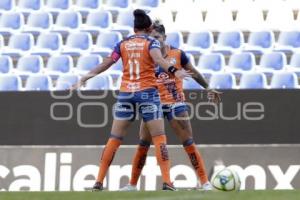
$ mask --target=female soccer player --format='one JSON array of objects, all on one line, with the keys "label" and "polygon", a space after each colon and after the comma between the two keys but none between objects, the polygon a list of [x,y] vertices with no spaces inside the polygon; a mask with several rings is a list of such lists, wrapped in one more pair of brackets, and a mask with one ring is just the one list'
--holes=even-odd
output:
[{"label": "female soccer player", "polygon": [[120,92],[118,96],[118,100],[114,109],[114,118],[110,137],[102,153],[98,175],[95,185],[93,187],[93,191],[99,191],[103,190],[103,181],[114,156],[122,141],[127,129],[136,116],[136,110],[138,110],[148,130],[155,147],[156,156],[161,170],[164,190],[175,190],[170,180],[169,170],[170,165],[166,143],[166,137],[164,131],[164,125],[161,108],[160,99],[158,94],[155,73],[155,63],[161,66],[167,71],[180,79],[190,77],[192,74],[184,70],[179,70],[175,67],[169,64],[162,56],[160,49],[160,42],[147,35],[151,32],[152,22],[149,16],[142,10],[138,9],[134,11],[134,28],[135,34],[117,43],[110,57],[106,58],[103,62],[83,77],[77,85],[72,88],[75,89],[81,86],[90,78],[105,71],[120,58],[122,58],[123,66],[123,74]]},{"label": "female soccer player", "polygon": [[[181,141],[186,152],[200,180],[204,190],[211,190],[212,187],[208,180],[203,160],[199,151],[198,151],[193,139],[191,123],[188,119],[187,105],[184,103],[185,99],[182,86],[182,81],[173,75],[166,73],[164,69],[159,66],[156,71],[157,81],[162,104],[163,104],[163,114],[168,120],[174,132]],[[154,24],[151,36],[160,41],[162,54],[164,57],[178,69],[185,69],[193,72],[192,78],[199,83],[203,87],[207,89],[209,99],[216,103],[220,102],[220,92],[208,89],[208,85],[201,75],[192,65],[189,61],[185,53],[181,50],[165,44],[166,36],[164,26],[158,22],[154,23]],[[136,186],[146,160],[147,153],[151,142],[151,137],[148,129],[144,122],[141,122],[140,133],[140,143],[138,146],[132,165],[132,172],[130,182],[128,185],[121,189],[121,191],[133,191],[137,190]]]}]

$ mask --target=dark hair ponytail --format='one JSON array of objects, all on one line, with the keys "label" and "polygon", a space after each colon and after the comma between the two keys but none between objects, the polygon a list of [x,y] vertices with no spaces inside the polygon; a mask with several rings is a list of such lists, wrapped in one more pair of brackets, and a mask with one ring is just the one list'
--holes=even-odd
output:
[{"label": "dark hair ponytail", "polygon": [[150,18],[146,13],[145,11],[140,9],[135,9],[133,13],[134,17],[134,28],[140,30],[147,29],[151,27],[152,23],[152,22]]}]

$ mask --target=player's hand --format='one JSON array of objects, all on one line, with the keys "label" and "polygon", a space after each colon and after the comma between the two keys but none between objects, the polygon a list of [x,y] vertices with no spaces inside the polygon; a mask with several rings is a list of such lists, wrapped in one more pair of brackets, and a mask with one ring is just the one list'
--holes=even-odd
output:
[{"label": "player's hand", "polygon": [[183,70],[185,69],[179,69],[181,70],[177,70],[174,75],[178,78],[181,79],[183,79],[191,77],[193,74],[191,71]]},{"label": "player's hand", "polygon": [[81,81],[80,81],[75,84],[71,86],[70,90],[73,91],[79,89],[81,89],[79,88],[85,85],[85,82]]},{"label": "player's hand", "polygon": [[221,94],[222,94],[224,93],[213,89],[207,89],[207,97],[209,101],[209,102],[213,102],[213,103],[217,104],[221,102]]}]

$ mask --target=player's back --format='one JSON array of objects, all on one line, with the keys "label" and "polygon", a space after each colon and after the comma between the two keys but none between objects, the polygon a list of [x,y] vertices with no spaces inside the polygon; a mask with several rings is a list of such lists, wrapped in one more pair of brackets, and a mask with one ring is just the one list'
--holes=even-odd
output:
[{"label": "player's back", "polygon": [[158,41],[146,35],[133,35],[121,41],[120,46],[120,50],[121,56],[123,63],[123,74],[121,86],[120,91],[125,92],[132,92],[144,90],[150,88],[156,88],[155,65],[153,60],[150,55],[150,50],[153,48],[160,48]]}]

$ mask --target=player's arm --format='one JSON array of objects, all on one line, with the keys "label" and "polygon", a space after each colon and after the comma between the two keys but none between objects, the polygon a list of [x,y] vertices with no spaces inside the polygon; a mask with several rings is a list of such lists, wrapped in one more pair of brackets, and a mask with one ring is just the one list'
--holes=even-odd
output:
[{"label": "player's arm", "polygon": [[104,58],[103,62],[98,65],[93,69],[81,78],[79,82],[72,86],[71,90],[77,89],[84,85],[86,81],[95,76],[102,73],[111,67],[114,63],[118,61],[118,60],[121,56],[120,46],[121,42],[120,42],[115,45],[114,50],[109,57]]},{"label": "player's arm", "polygon": [[150,54],[155,63],[160,66],[166,71],[170,73],[175,75],[178,78],[183,79],[189,77],[191,77],[192,73],[183,69],[179,70],[174,67],[175,66],[170,65],[170,63],[162,57],[161,50],[158,48],[154,48],[150,50]]},{"label": "player's arm", "polygon": [[199,84],[203,87],[203,88],[208,89],[209,85],[208,84],[204,78],[198,70],[189,62],[187,64],[182,67],[187,70],[192,72],[193,74],[192,73],[192,78]]},{"label": "player's arm", "polygon": [[207,92],[207,96],[209,100],[217,104],[221,101],[221,94],[223,93],[213,89],[209,89],[209,85],[201,74],[189,61],[189,60],[184,52],[182,50],[181,55],[181,63],[184,69],[188,70],[188,71],[192,72],[192,78],[199,84],[204,88],[205,88]]},{"label": "player's arm", "polygon": [[88,79],[92,78],[97,75],[102,73],[111,67],[115,62],[112,57],[106,57],[108,58],[104,58],[103,62],[98,65],[93,69],[81,78],[81,82],[85,83]]},{"label": "player's arm", "polygon": [[112,57],[108,57],[104,59],[103,62],[98,65],[93,69],[87,73],[87,74],[82,77],[78,83],[72,86],[71,90],[77,89],[84,85],[86,81],[95,76],[102,73],[112,66],[115,62]]}]

